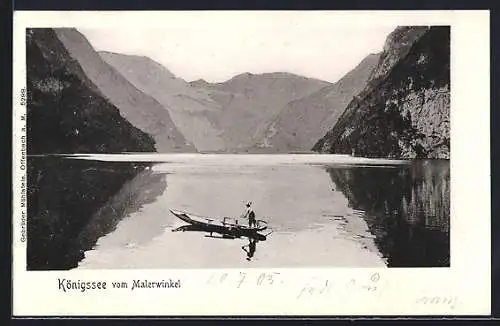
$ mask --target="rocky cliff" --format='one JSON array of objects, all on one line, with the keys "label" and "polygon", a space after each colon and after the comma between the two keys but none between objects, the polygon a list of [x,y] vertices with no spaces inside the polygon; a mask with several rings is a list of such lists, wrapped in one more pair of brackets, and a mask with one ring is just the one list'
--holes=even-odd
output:
[{"label": "rocky cliff", "polygon": [[378,64],[371,76],[366,88],[351,101],[345,111],[330,131],[316,143],[313,149],[320,152],[352,154],[368,157],[426,158],[449,158],[450,138],[449,132],[450,116],[450,28],[445,26],[435,26],[431,27],[398,27],[388,38]]},{"label": "rocky cliff", "polygon": [[122,116],[137,128],[149,134],[154,138],[156,151],[161,152],[184,152],[195,151],[194,147],[189,145],[183,135],[178,131],[167,110],[152,97],[142,92],[133,85],[115,69],[105,62],[93,48],[85,37],[74,28],[58,28],[54,30],[57,38],[62,43],[70,57],[78,63],[87,77],[97,88],[100,93],[111,103],[118,108]]},{"label": "rocky cliff", "polygon": [[337,82],[311,94],[287,104],[279,113],[267,129],[264,137],[257,146],[275,152],[285,153],[290,152],[309,151],[314,145],[336,122],[354,95],[358,94],[366,85],[368,79],[379,59],[379,54],[372,54],[367,57],[352,70]]}]

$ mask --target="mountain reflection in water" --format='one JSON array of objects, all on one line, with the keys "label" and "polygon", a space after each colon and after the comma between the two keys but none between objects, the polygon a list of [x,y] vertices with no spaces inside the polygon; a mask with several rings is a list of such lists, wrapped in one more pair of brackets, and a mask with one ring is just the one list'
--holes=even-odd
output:
[{"label": "mountain reflection in water", "polygon": [[[54,157],[30,157],[28,161],[28,233],[27,266],[28,270],[39,270],[68,269],[76,267],[79,261],[84,258],[84,252],[93,248],[99,238],[113,231],[121,220],[145,205],[154,201],[166,189],[166,175],[152,173],[149,163],[85,161],[71,160]],[[157,227],[146,229],[161,232],[161,217],[151,217],[157,220]],[[153,235],[144,235],[148,239]],[[142,221],[147,223],[147,217]]]},{"label": "mountain reflection in water", "polygon": [[351,207],[365,212],[364,217],[370,230],[375,236],[375,243],[387,261],[388,267],[407,267],[450,266],[449,251],[450,183],[449,161],[431,160],[433,161],[416,161],[404,166],[389,168],[344,167],[346,168],[331,167],[327,170],[338,191],[342,192],[347,198]]},{"label": "mountain reflection in water", "polygon": [[[125,157],[128,161],[75,160],[50,157],[28,159],[28,269],[52,269],[153,268],[342,267],[408,267],[449,266],[449,235],[450,185],[449,162],[436,160],[395,163],[385,162],[369,165],[344,156],[244,156],[164,156],[155,153],[150,160],[138,163],[136,156]],[[172,208],[219,219],[223,216],[239,216],[248,200],[252,201],[257,217],[269,221],[269,229],[255,239],[239,236],[215,239],[208,233],[188,225],[169,212]],[[327,159],[338,163],[328,165]],[[171,232],[175,230],[196,232]]]}]

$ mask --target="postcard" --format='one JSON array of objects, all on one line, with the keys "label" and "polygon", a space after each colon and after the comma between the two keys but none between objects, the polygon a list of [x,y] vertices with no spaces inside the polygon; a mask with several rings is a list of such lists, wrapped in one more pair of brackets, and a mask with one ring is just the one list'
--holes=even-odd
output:
[{"label": "postcard", "polygon": [[488,315],[490,311],[490,277],[489,11],[245,11],[37,12],[14,12],[13,151],[13,312],[15,316],[329,316]]}]

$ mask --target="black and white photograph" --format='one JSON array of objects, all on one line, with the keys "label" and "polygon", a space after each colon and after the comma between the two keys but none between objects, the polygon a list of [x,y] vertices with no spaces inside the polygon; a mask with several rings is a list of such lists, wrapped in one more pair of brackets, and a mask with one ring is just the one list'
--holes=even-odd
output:
[{"label": "black and white photograph", "polygon": [[86,11],[23,11],[13,14],[13,205],[12,252],[13,312],[15,316],[107,317],[144,316],[369,316],[482,315],[490,313],[491,260],[489,127],[489,12],[483,11]]},{"label": "black and white photograph", "polygon": [[272,28],[261,28],[258,23],[209,28],[205,25],[147,29],[130,22],[128,26],[105,28],[80,27],[26,28],[26,37],[27,270],[225,268],[450,267],[450,77],[450,25],[348,25],[327,29],[305,24],[278,23]]}]

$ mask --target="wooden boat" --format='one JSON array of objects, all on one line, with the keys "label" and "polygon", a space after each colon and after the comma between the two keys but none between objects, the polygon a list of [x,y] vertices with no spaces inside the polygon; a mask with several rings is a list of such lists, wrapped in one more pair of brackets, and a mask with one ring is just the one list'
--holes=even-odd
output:
[{"label": "wooden boat", "polygon": [[252,227],[239,223],[237,219],[225,217],[221,220],[217,220],[214,218],[202,216],[178,210],[170,209],[170,212],[181,220],[190,224],[201,228],[208,232],[215,232],[225,234],[231,234],[237,236],[243,236],[252,235],[256,233],[267,229],[267,222],[262,220],[257,220],[257,225]]}]

